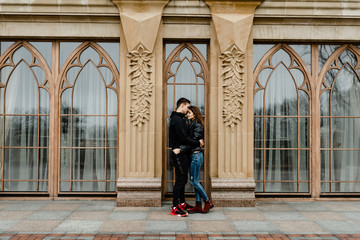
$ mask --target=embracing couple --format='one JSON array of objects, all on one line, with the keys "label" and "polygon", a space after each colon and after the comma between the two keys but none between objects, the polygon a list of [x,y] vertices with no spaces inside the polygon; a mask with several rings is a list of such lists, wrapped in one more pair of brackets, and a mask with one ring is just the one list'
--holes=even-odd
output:
[{"label": "embracing couple", "polygon": [[[184,217],[188,215],[188,213],[207,213],[213,206],[203,187],[199,182],[199,173],[204,160],[202,147],[204,146],[204,123],[202,115],[198,107],[194,106],[190,106],[190,101],[185,98],[181,98],[177,101],[176,110],[170,116],[171,119],[169,129],[169,135],[170,145],[172,148],[172,155],[171,155],[175,169],[175,184],[173,190],[173,205],[170,214],[172,215]],[[185,186],[188,180],[188,171],[190,165],[190,184],[194,187],[196,200],[196,205],[192,206],[186,203],[185,198]],[[202,208],[201,198],[204,202],[204,208]],[[185,117],[189,120],[189,124],[186,122]]]}]

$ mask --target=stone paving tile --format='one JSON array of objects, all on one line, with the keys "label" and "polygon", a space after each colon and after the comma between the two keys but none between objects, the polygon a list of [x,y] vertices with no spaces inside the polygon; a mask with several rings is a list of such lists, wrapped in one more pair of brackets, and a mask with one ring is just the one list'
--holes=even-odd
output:
[{"label": "stone paving tile", "polygon": [[311,221],[272,221],[273,224],[283,233],[324,233],[327,232],[315,223]]},{"label": "stone paving tile", "polygon": [[67,218],[71,213],[70,211],[35,211],[25,219],[30,220],[63,220]]},{"label": "stone paving tile", "polygon": [[34,212],[35,211],[0,211],[0,220],[20,220],[24,219],[28,216]]},{"label": "stone paving tile", "polygon": [[76,203],[71,202],[67,203],[51,203],[44,206],[39,210],[54,211],[68,211],[75,210],[82,204],[80,203]]},{"label": "stone paving tile", "polygon": [[22,220],[24,221],[19,221],[14,225],[11,227],[7,229],[7,231],[12,232],[20,232],[24,233],[31,232],[40,232],[45,233],[52,232],[55,227],[61,223],[61,221],[53,220]]},{"label": "stone paving tile", "polygon": [[340,215],[350,220],[355,220],[360,221],[360,212],[336,212]]},{"label": "stone paving tile", "polygon": [[89,221],[81,220],[65,220],[54,229],[53,232],[68,233],[96,233],[99,229],[103,223],[103,221],[99,221],[87,220]]},{"label": "stone paving tile", "polygon": [[268,220],[306,220],[306,218],[302,215],[296,212],[264,212],[264,214]]},{"label": "stone paving tile", "polygon": [[324,230],[330,233],[337,233],[356,234],[360,234],[360,226],[357,224],[351,221],[340,221],[336,220],[332,221],[330,220],[327,220],[323,221],[315,221],[315,223],[322,227]]},{"label": "stone paving tile", "polygon": [[188,216],[189,220],[202,220],[206,221],[215,220],[227,220],[225,213],[221,212],[211,212],[211,211],[205,214],[198,213],[196,214],[189,214]]},{"label": "stone paving tile", "polygon": [[30,202],[24,201],[20,203],[21,204],[17,203],[9,204],[8,206],[2,209],[2,210],[6,210],[8,211],[12,210],[19,211],[23,210],[25,211],[38,210],[44,206],[47,205],[47,202]]},{"label": "stone paving tile", "polygon": [[94,212],[90,211],[73,211],[70,216],[67,217],[67,220],[107,220],[111,212],[109,211],[96,211],[95,215]]},{"label": "stone paving tile", "polygon": [[105,221],[102,225],[99,230],[99,232],[143,232],[145,231],[146,221]]},{"label": "stone paving tile", "polygon": [[266,219],[265,215],[261,212],[225,212],[225,214],[229,220],[266,220]]},{"label": "stone paving tile", "polygon": [[184,231],[188,232],[189,230],[187,221],[147,221],[146,224],[145,231],[148,232],[161,232],[174,230],[179,231],[179,232]]},{"label": "stone paving tile", "polygon": [[171,206],[169,206],[165,205],[167,206],[157,207],[151,207],[150,210],[152,212],[170,212],[171,208]]},{"label": "stone paving tile", "polygon": [[280,232],[279,229],[270,222],[268,221],[231,221],[236,231],[241,232],[254,232],[258,231],[265,232]]},{"label": "stone paving tile", "polygon": [[113,211],[132,211],[132,212],[136,211],[140,211],[145,212],[145,211],[149,211],[152,209],[149,207],[115,207]]},{"label": "stone paving tile", "polygon": [[170,215],[170,211],[165,211],[167,212],[161,211],[157,212],[149,212],[148,217],[147,215],[147,220],[155,220],[178,221],[185,221],[189,219],[186,217],[181,217]]},{"label": "stone paving tile", "polygon": [[346,220],[348,219],[344,217],[340,215],[339,216],[339,212],[300,212],[300,214],[301,214],[307,218],[307,219],[312,220]]},{"label": "stone paving tile", "polygon": [[147,216],[148,216],[148,212],[112,212],[109,216],[108,220],[146,220]]},{"label": "stone paving tile", "polygon": [[9,206],[11,204],[7,202],[0,202],[0,210],[1,210]]},{"label": "stone paving tile", "polygon": [[235,232],[235,230],[231,223],[228,221],[188,221],[188,224],[190,232],[208,232],[206,233],[215,232]]},{"label": "stone paving tile", "polygon": [[259,209],[255,207],[223,207],[223,211],[226,212],[259,212]]},{"label": "stone paving tile", "polygon": [[352,202],[351,203],[347,202],[326,202],[322,203],[319,203],[329,209],[331,211],[340,211],[344,212],[349,211],[360,211],[360,205],[356,204]]},{"label": "stone paving tile", "polygon": [[329,208],[319,203],[315,202],[289,202],[288,205],[293,208],[297,211],[305,212],[322,211],[329,211]]},{"label": "stone paving tile", "polygon": [[80,211],[113,211],[115,208],[116,204],[115,202],[107,201],[90,201],[82,204],[77,210]]},{"label": "stone paving tile", "polygon": [[[211,212],[224,212],[224,211],[223,207],[215,207],[217,206],[213,207],[210,211]],[[203,206],[201,207],[204,207],[204,203]],[[196,203],[192,204],[195,205],[195,204]]]},{"label": "stone paving tile", "polygon": [[15,225],[18,221],[14,220],[0,220],[0,232],[6,231],[6,230]]},{"label": "stone paving tile", "polygon": [[275,212],[279,211],[283,212],[287,211],[294,212],[295,210],[295,209],[291,207],[286,203],[273,203],[261,202],[263,203],[258,203],[256,208],[261,211],[266,211]]}]

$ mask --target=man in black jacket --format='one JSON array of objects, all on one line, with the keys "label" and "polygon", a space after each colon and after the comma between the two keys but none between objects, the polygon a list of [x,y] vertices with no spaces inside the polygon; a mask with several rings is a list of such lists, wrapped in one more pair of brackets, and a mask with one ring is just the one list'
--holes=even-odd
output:
[{"label": "man in black jacket", "polygon": [[173,190],[173,206],[170,214],[183,217],[187,216],[187,212],[183,211],[193,207],[185,203],[185,195],[184,197],[185,188],[188,178],[189,154],[189,150],[194,147],[198,147],[203,145],[203,140],[198,141],[193,139],[189,137],[188,132],[187,125],[185,119],[184,119],[190,105],[190,101],[185,98],[180,98],[177,102],[177,106],[176,111],[172,112],[170,118],[169,135],[170,145],[174,151],[172,153],[172,158],[175,168],[175,184]]}]

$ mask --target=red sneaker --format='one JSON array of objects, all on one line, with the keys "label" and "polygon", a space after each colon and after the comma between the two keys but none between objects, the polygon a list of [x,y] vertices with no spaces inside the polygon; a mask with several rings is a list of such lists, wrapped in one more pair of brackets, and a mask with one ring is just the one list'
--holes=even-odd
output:
[{"label": "red sneaker", "polygon": [[180,209],[179,205],[175,206],[177,207],[172,207],[170,214],[171,215],[182,217],[186,217],[188,214],[188,213]]},{"label": "red sneaker", "polygon": [[191,213],[201,213],[202,211],[202,207],[201,202],[196,202],[196,206],[192,208],[189,208],[188,211],[189,215]]},{"label": "red sneaker", "polygon": [[177,206],[179,206],[181,210],[187,210],[191,208],[192,208],[194,207],[190,205],[185,202],[186,203],[181,203]]},{"label": "red sneaker", "polygon": [[213,203],[209,200],[205,202],[205,205],[203,211],[202,209],[202,213],[206,213],[211,209],[214,207]]}]

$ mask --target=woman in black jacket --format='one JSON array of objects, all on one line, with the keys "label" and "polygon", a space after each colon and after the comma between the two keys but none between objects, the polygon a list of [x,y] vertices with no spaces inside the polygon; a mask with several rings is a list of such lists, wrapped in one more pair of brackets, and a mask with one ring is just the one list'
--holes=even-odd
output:
[{"label": "woman in black jacket", "polygon": [[[196,200],[196,205],[192,208],[188,209],[188,213],[194,213],[198,212],[205,213],[209,211],[213,206],[213,205],[199,181],[199,177],[200,169],[203,164],[204,159],[203,155],[203,151],[201,147],[196,147],[191,150],[190,180],[190,184],[194,187]],[[198,107],[194,106],[189,106],[187,115],[185,116],[190,120],[190,124],[188,129],[189,135],[192,139],[197,140],[204,139],[204,123],[201,112]],[[202,208],[201,197],[205,203],[203,210]]]}]

